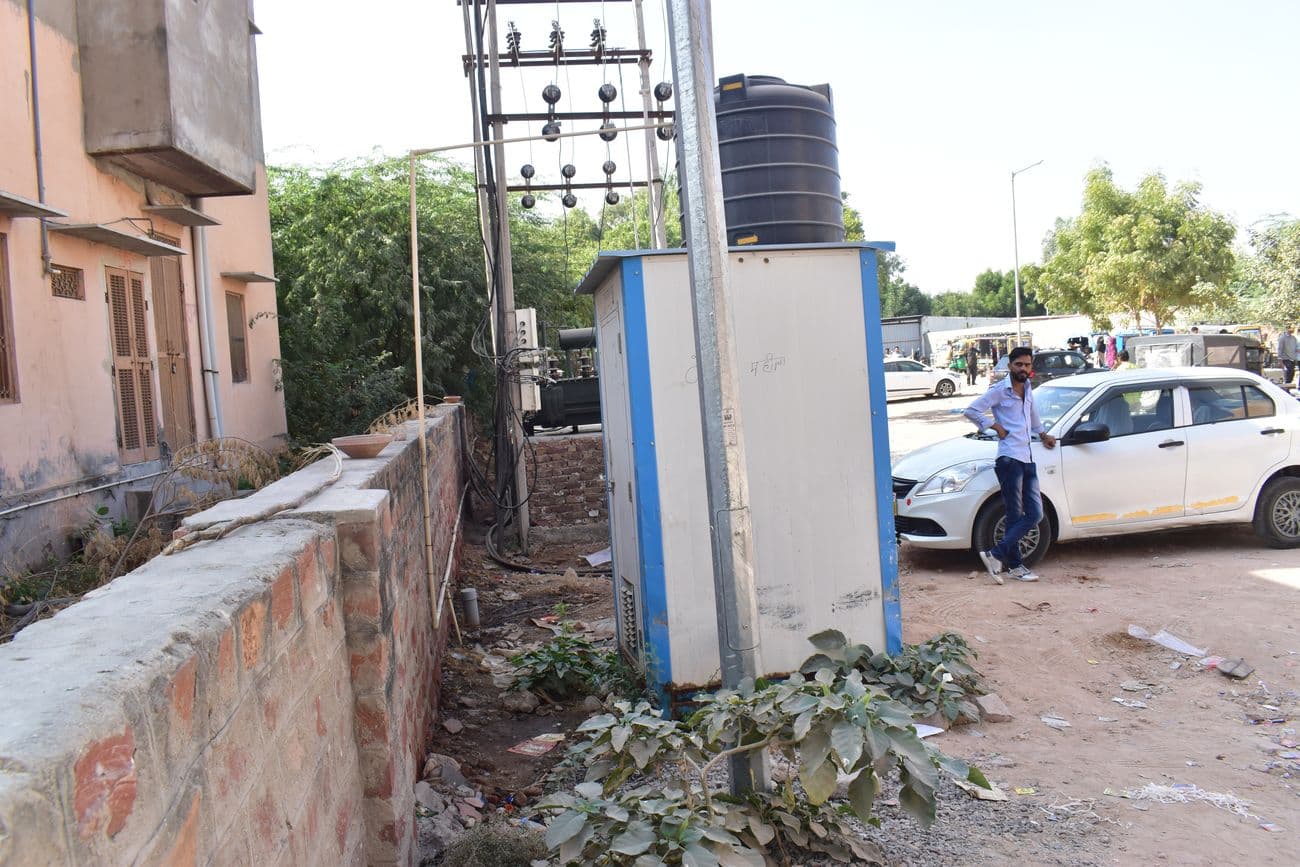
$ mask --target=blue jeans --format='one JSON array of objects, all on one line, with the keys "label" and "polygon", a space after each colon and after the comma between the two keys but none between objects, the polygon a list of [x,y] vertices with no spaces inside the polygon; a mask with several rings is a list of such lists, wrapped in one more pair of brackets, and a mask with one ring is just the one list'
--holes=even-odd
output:
[{"label": "blue jeans", "polygon": [[1004,539],[992,549],[992,554],[1008,569],[1022,566],[1019,543],[1026,534],[1036,527],[1042,517],[1041,497],[1036,465],[1005,456],[996,458],[995,473],[1000,483],[1001,493],[1006,512],[1006,529]]}]

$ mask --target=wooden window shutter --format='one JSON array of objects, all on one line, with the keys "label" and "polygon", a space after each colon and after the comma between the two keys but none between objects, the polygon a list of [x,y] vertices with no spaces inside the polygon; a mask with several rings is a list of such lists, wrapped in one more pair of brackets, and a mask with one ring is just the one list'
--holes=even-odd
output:
[{"label": "wooden window shutter", "polygon": [[227,322],[231,363],[231,378],[233,383],[243,383],[249,380],[245,310],[244,299],[242,295],[235,293],[226,293]]},{"label": "wooden window shutter", "polygon": [[107,272],[108,296],[113,353],[113,366],[117,400],[121,455],[124,463],[134,463],[159,457],[157,422],[155,418],[152,367],[149,352],[143,279],[141,274],[109,268]]},{"label": "wooden window shutter", "polygon": [[0,233],[0,403],[13,403],[19,401],[16,362],[13,344],[13,328],[10,305],[6,243],[6,235]]}]

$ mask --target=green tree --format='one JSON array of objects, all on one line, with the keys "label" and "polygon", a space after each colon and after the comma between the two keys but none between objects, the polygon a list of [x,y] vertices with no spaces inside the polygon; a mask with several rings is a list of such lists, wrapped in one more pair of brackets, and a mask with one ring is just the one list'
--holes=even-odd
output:
[{"label": "green tree", "polygon": [[931,304],[931,314],[937,316],[955,316],[968,317],[980,315],[977,309],[975,298],[971,292],[955,291],[947,291],[933,296]]},{"label": "green tree", "polygon": [[[1010,317],[1016,314],[1015,289],[1015,272],[1011,270],[1004,272],[989,269],[976,277],[971,296],[971,307],[975,311],[972,315],[996,317]],[[1021,312],[1023,316],[1046,315],[1046,308],[1038,299],[1030,287],[1036,282],[1041,271],[1038,265],[1028,264],[1021,268]]]},{"label": "green tree", "polygon": [[1180,308],[1205,306],[1225,297],[1225,284],[1233,272],[1232,240],[1236,230],[1227,218],[1204,207],[1198,200],[1199,184],[1182,183],[1170,190],[1161,174],[1147,175],[1132,192],[1118,187],[1109,168],[1103,167],[1090,171],[1085,182],[1082,211],[1078,217],[1060,222],[1046,243],[1044,270],[1035,282],[1037,296],[1054,309],[1079,311],[1101,319],[1113,314],[1126,314],[1138,323],[1144,315],[1160,328]]},{"label": "green tree", "polygon": [[[325,169],[275,167],[268,169],[268,191],[275,262],[281,353],[280,366],[291,436],[298,441],[317,441],[365,429],[372,420],[414,394],[408,179],[405,159],[342,163]],[[428,394],[461,393],[482,404],[493,387],[491,366],[478,357],[476,350],[488,351],[484,258],[473,175],[453,163],[431,159],[420,162],[417,178],[424,372]],[[585,325],[591,322],[590,299],[572,296],[572,282],[589,266],[594,226],[586,212],[571,213],[566,221],[522,211],[511,216],[517,306],[537,306],[540,316],[552,326]]]},{"label": "green tree", "polygon": [[1242,310],[1248,313],[1237,318],[1260,318],[1272,323],[1282,324],[1300,322],[1300,220],[1279,218],[1252,229],[1250,235],[1253,254],[1241,260],[1238,277],[1234,284],[1235,295]]}]

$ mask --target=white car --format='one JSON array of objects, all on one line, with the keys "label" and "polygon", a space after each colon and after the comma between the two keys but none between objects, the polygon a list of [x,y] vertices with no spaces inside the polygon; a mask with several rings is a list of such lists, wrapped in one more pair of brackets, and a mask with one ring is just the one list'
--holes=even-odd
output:
[{"label": "white car", "polygon": [[[1300,402],[1267,380],[1248,372],[1224,368],[1196,367],[1133,370],[1082,374],[1047,383],[1032,390],[1044,426],[1059,440],[1055,450],[1033,444],[1045,514],[1038,527],[1021,541],[1022,558],[1029,566],[1041,559],[1053,542],[1217,523],[1252,523],[1258,535],[1272,547],[1300,547]],[[987,550],[1003,538],[1005,515],[993,467],[997,449],[996,435],[987,431],[937,443],[904,456],[893,468],[896,531],[901,539],[920,547]]]},{"label": "white car", "polygon": [[952,397],[959,389],[958,375],[951,371],[936,369],[913,360],[897,357],[886,357],[884,361],[884,374],[887,399],[924,396]]}]

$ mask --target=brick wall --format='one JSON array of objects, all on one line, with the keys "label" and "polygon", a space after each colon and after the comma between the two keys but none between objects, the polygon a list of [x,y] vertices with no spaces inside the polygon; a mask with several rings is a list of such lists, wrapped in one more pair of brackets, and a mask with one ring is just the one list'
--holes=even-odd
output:
[{"label": "brick wall", "polygon": [[530,441],[536,452],[536,465],[528,461],[530,520],[534,526],[553,527],[608,523],[608,509],[602,436],[599,432],[567,435],[533,437]]},{"label": "brick wall", "polygon": [[[424,554],[418,451],[412,422],[405,441],[394,443],[376,460],[346,462],[343,477],[299,508],[144,565],[55,616],[27,628],[0,655],[0,864],[410,864],[413,858],[411,789],[435,708],[440,657],[447,623],[435,635]],[[428,427],[435,580],[442,580],[463,482],[457,409],[437,412]],[[190,521],[225,520],[296,499],[327,475],[319,463],[243,500],[225,503]]]}]

